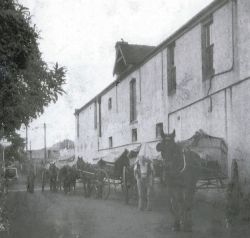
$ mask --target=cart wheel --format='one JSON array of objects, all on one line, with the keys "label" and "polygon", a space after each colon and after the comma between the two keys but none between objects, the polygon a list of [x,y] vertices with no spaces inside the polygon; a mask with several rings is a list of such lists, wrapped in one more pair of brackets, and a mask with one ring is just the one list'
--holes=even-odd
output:
[{"label": "cart wheel", "polygon": [[102,169],[98,169],[95,175],[95,177],[94,186],[92,191],[95,197],[97,198],[101,198],[105,200],[109,197],[110,191],[110,179],[107,172],[106,171]]},{"label": "cart wheel", "polygon": [[129,191],[128,176],[128,169],[125,165],[123,168],[122,186],[123,192],[124,193],[125,203],[128,204],[129,200]]}]

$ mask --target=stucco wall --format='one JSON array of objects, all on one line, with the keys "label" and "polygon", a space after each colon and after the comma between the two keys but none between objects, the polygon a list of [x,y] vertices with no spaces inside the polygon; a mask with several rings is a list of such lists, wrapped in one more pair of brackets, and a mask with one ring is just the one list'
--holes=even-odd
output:
[{"label": "stucco wall", "polygon": [[[250,28],[250,0],[238,0],[237,4],[231,1],[213,13],[212,40],[214,47],[214,62],[215,76],[210,80],[202,81],[201,22],[175,41],[175,56],[177,87],[176,94],[168,96],[167,85],[167,52],[166,48],[157,54],[142,66],[129,75],[118,84],[107,92],[101,98],[101,110],[102,136],[98,137],[97,130],[94,129],[94,109],[93,104],[80,113],[80,130],[84,131],[83,135],[79,137],[79,146],[87,142],[87,146],[83,146],[82,154],[86,153],[86,156],[95,157],[108,150],[108,138],[112,135],[114,147],[131,144],[132,140],[131,129],[137,127],[138,142],[150,141],[155,140],[155,129],[156,123],[163,122],[165,131],[169,128],[170,133],[175,127],[177,139],[182,140],[191,137],[197,130],[201,129],[214,136],[223,137],[229,145],[229,166],[233,158],[237,158],[244,162],[240,166],[245,168],[250,155],[250,128],[248,124],[250,120],[250,110],[249,106],[250,96],[250,82],[246,81],[228,88],[228,86],[250,76]],[[129,84],[132,78],[136,78],[137,121],[130,124],[130,111]],[[108,111],[108,100],[111,96],[112,100],[112,109]],[[207,98],[208,93],[213,95]],[[98,152],[98,139],[100,152]]]},{"label": "stucco wall", "polygon": [[79,136],[76,140],[76,156],[82,156],[84,160],[88,161],[92,161],[92,158],[96,157],[95,156],[95,150],[96,152],[98,148],[97,145],[98,140],[97,133],[97,129],[94,128],[94,102],[90,105],[84,110],[79,114]]},{"label": "stucco wall", "polygon": [[[214,77],[210,80],[202,81],[202,60],[201,37],[201,33],[202,23],[198,24],[175,42],[175,53],[176,75],[177,88],[176,93],[168,97],[170,112],[195,101],[205,96],[210,93],[220,89],[228,85],[234,81],[233,74],[233,70],[230,71],[233,63],[233,52],[232,41],[233,37],[232,30],[232,3],[230,2],[219,9],[212,15],[213,23],[211,29],[211,41],[214,45],[214,64],[215,74],[221,74]],[[221,73],[228,71],[228,73],[222,74]]]},{"label": "stucco wall", "polygon": [[238,44],[239,56],[239,79],[243,79],[250,76],[249,70],[250,68],[250,1],[248,0],[238,0],[238,5],[237,3],[238,9],[238,23],[237,21],[238,27],[238,38],[239,46]]}]

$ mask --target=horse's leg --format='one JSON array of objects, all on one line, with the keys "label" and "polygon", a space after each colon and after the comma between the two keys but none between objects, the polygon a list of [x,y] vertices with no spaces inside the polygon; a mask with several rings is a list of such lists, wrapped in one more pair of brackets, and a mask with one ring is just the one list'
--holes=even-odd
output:
[{"label": "horse's leg", "polygon": [[185,200],[184,198],[183,207],[183,215],[182,219],[183,231],[192,231],[192,210],[193,202],[195,191],[195,189],[193,188],[186,188],[184,192]]},{"label": "horse's leg", "polygon": [[173,231],[180,231],[181,225],[181,212],[181,204],[182,200],[181,198],[182,196],[181,191],[182,193],[181,188],[174,186],[176,187],[173,187],[169,188],[170,204],[170,210],[174,218],[174,222],[173,227],[172,226]]},{"label": "horse's leg", "polygon": [[143,196],[142,198],[143,194],[143,191],[142,182],[140,178],[137,178],[137,182],[138,194],[138,208],[141,210],[143,210]]},{"label": "horse's leg", "polygon": [[52,183],[51,178],[49,182],[50,184],[50,191],[52,191]]},{"label": "horse's leg", "polygon": [[152,209],[152,202],[151,200],[152,196],[153,182],[151,177],[147,184],[146,187],[147,185],[146,190],[147,188],[146,194],[147,192],[147,208],[146,206],[147,211],[151,211]]}]

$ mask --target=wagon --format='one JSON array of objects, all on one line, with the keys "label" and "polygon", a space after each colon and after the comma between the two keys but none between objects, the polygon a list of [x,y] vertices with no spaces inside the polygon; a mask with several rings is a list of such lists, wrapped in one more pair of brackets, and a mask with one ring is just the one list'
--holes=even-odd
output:
[{"label": "wagon", "polygon": [[199,130],[189,139],[181,142],[184,146],[184,147],[189,149],[195,152],[200,156],[201,160],[201,170],[199,178],[199,181],[197,185],[197,189],[214,188],[224,188],[224,184],[223,181],[228,178],[228,150],[227,145],[223,138],[216,137],[206,134],[203,130]]},{"label": "wagon", "polygon": [[[117,187],[121,187],[124,197],[125,203],[128,203],[130,198],[133,196],[137,196],[136,178],[134,176],[134,167],[136,160],[136,158],[142,147],[142,143],[138,143],[131,146],[125,149],[116,151],[111,152],[101,158],[98,163],[100,167],[104,169],[108,173],[110,180],[111,187],[116,191]],[[155,169],[156,173],[156,177],[162,178],[162,165],[161,154],[156,151],[156,144],[158,143],[158,139],[157,141],[153,141],[145,143],[143,147],[146,150],[143,152],[151,161],[152,159]]]},{"label": "wagon", "polygon": [[106,171],[109,176],[110,186],[115,190],[113,191],[117,191],[117,188],[121,188],[124,196],[125,202],[128,203],[129,198],[129,194],[133,191],[136,183],[133,172],[133,164],[135,160],[135,155],[138,153],[140,145],[136,145],[138,146],[133,150],[124,149],[116,151],[111,152],[101,158],[97,163],[99,167],[105,171]]},{"label": "wagon", "polygon": [[81,181],[83,184],[85,198],[86,197],[95,196],[93,197],[98,198],[107,199],[109,195],[110,191],[110,180],[109,175],[106,170],[103,169],[98,165],[89,164],[80,159],[78,159],[77,163],[77,167],[78,177]]}]

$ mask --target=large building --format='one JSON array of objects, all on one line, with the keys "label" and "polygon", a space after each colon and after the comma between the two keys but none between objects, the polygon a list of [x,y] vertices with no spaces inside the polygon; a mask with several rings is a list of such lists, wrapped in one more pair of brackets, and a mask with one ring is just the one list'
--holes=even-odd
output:
[{"label": "large building", "polygon": [[76,125],[76,156],[80,156],[90,162],[97,158],[109,153],[127,148],[135,148],[140,142],[156,141],[162,126],[166,132],[171,132],[175,128],[177,141],[191,137],[197,130],[201,129],[211,135],[224,138],[228,145],[229,165],[235,157],[245,169],[242,173],[250,171],[247,165],[250,160],[250,0],[216,0],[204,9],[159,45],[155,47],[129,44],[123,41],[117,42],[116,47],[116,58],[113,72],[116,76],[116,80],[84,106],[75,111]]}]

